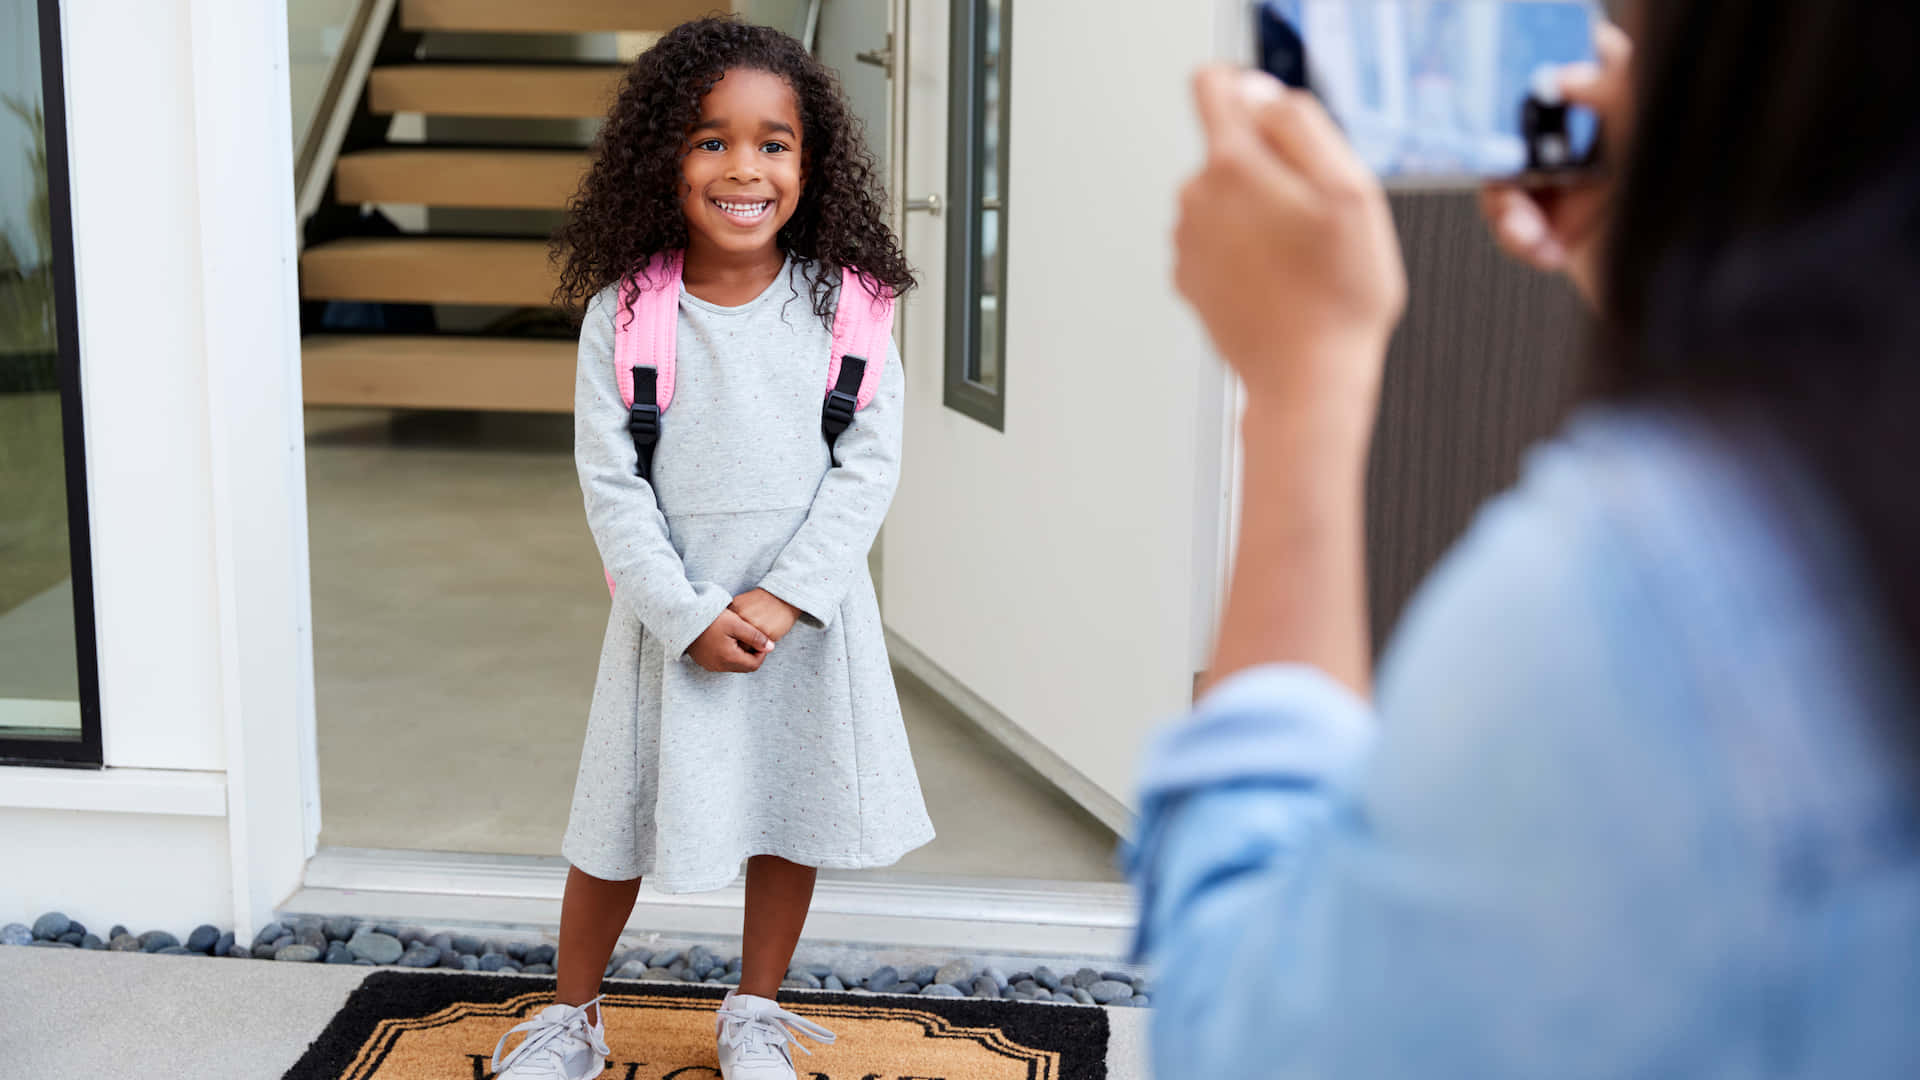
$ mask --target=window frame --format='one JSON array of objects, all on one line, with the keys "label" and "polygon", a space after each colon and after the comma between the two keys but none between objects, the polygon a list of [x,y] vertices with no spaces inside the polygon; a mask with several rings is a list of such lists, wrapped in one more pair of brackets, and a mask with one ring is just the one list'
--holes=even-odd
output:
[{"label": "window frame", "polygon": [[986,0],[952,0],[949,99],[949,215],[947,245],[946,349],[944,385],[944,405],[999,431],[1003,431],[1007,385],[1006,320],[1008,212],[1008,135],[1010,131],[1010,34],[1012,0],[999,0],[999,48],[994,76],[999,88],[996,230],[999,277],[995,326],[997,368],[994,388],[989,389],[968,377],[969,361],[978,356],[981,337],[982,186],[977,167],[984,154],[985,79],[981,64],[988,35]]},{"label": "window frame", "polygon": [[89,768],[102,768],[103,760],[97,643],[88,505],[74,251],[60,0],[38,0],[37,8],[48,189],[56,339],[74,615],[75,650],[82,730],[78,739],[9,736],[0,727],[0,764]]}]

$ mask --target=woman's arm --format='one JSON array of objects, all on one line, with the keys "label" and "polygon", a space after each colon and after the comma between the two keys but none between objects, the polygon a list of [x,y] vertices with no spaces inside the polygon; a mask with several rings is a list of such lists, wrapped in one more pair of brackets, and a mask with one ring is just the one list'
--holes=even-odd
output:
[{"label": "woman's arm", "polygon": [[670,540],[668,526],[651,485],[636,473],[636,454],[627,426],[628,410],[620,395],[613,366],[615,307],[608,292],[591,300],[582,326],[575,394],[575,457],[588,523],[606,568],[614,579],[616,602],[630,604],[646,630],[660,640],[669,658],[681,657],[727,608],[732,596],[715,582],[689,582],[682,559]]},{"label": "woman's arm", "polygon": [[817,490],[806,520],[778,556],[758,586],[796,609],[815,627],[832,623],[849,586],[864,569],[866,559],[886,515],[898,483],[905,405],[905,381],[898,350],[888,341],[889,358],[874,396],[837,440],[833,453],[839,467],[829,469]]}]

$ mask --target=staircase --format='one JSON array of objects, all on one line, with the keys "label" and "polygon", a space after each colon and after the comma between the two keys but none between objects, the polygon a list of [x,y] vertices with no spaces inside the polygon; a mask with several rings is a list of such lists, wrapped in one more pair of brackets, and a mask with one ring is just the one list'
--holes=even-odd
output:
[{"label": "staircase", "polygon": [[[459,210],[467,220],[490,212],[563,211],[588,163],[585,145],[395,143],[389,134],[395,114],[435,117],[496,118],[512,121],[597,119],[606,115],[625,68],[613,63],[516,61],[472,56],[474,42],[497,42],[501,53],[514,54],[511,38],[468,35],[569,35],[606,32],[658,32],[722,6],[715,0],[400,0],[372,6],[384,24],[364,27],[379,43],[339,148],[322,208],[305,223],[300,270],[305,398],[307,405],[571,412],[575,340],[549,303],[556,281],[544,233],[470,235],[433,228],[434,210]],[[362,207],[425,206],[428,230],[394,235],[362,217]],[[456,333],[426,329],[424,309],[364,305],[456,305],[462,322],[479,327]],[[463,34],[460,59],[431,59],[432,35]],[[339,332],[326,326],[370,321],[416,325],[415,331]]]}]

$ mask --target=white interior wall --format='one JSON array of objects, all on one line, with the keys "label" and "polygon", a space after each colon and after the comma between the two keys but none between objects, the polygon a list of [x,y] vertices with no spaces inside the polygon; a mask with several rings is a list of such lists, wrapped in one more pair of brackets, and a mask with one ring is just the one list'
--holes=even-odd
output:
[{"label": "white interior wall", "polygon": [[[1013,4],[1005,432],[996,432],[943,405],[939,355],[908,355],[910,399],[902,488],[884,536],[888,623],[896,633],[1114,799],[1130,804],[1139,746],[1154,723],[1186,706],[1216,590],[1223,380],[1199,330],[1171,289],[1169,244],[1179,183],[1200,157],[1188,86],[1194,67],[1218,55],[1220,2],[1174,19],[1156,6],[1130,18],[1109,7],[1096,19],[1074,4]],[[941,320],[944,298],[930,289],[909,301],[907,320]],[[922,231],[946,226],[917,214],[908,227],[921,252],[939,249]],[[943,165],[915,183],[943,191]],[[912,147],[946,137],[916,129],[907,134]],[[915,41],[914,64],[931,62]],[[909,148],[915,171],[925,159]]]}]

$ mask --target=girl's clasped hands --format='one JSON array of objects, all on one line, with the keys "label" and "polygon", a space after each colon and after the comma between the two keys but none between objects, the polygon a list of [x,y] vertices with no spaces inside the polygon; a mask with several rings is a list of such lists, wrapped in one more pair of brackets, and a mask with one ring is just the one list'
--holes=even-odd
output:
[{"label": "girl's clasped hands", "polygon": [[688,649],[688,656],[706,670],[717,673],[751,673],[757,671],[777,642],[789,632],[798,619],[799,610],[764,589],[756,588],[736,597],[730,605]]}]

